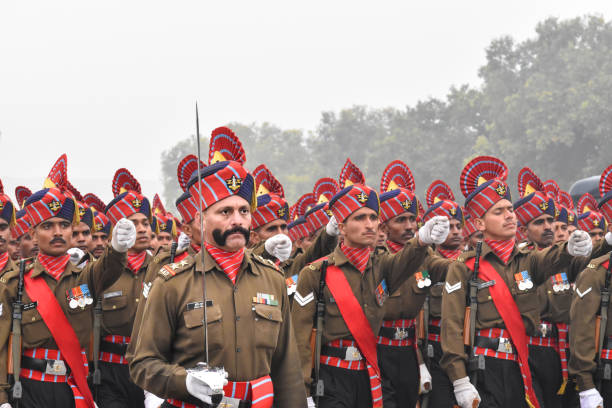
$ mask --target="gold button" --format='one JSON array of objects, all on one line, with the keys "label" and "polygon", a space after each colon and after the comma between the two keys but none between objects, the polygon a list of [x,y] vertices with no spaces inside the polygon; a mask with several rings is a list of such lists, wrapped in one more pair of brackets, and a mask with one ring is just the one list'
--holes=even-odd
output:
[{"label": "gold button", "polygon": [[139,302],[139,298],[136,298],[135,301],[136,302],[138,303]]},{"label": "gold button", "polygon": [[35,321],[36,319],[37,318],[33,316],[32,319],[32,321]]},{"label": "gold button", "polygon": [[113,309],[116,309],[116,305],[113,305]]},{"label": "gold button", "polygon": [[491,296],[488,296],[488,300],[491,300]]}]

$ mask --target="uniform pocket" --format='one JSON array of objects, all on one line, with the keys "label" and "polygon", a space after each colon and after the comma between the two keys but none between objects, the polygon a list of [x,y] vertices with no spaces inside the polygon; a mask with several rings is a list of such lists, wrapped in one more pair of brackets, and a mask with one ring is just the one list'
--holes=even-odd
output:
[{"label": "uniform pocket", "polygon": [[499,314],[496,308],[491,296],[488,288],[478,290],[477,298],[478,302],[478,313],[477,318],[484,326],[489,327],[490,322],[500,319]]},{"label": "uniform pocket", "polygon": [[111,297],[103,298],[102,303],[103,314],[102,317],[104,327],[112,333],[116,333],[113,329],[123,328],[129,321],[129,319],[134,317],[125,311],[128,303],[128,299],[126,295],[120,295]]},{"label": "uniform pocket", "polygon": [[34,346],[40,344],[44,340],[50,337],[50,333],[41,316],[35,307],[34,309],[23,311],[22,318],[22,334],[27,343]]},{"label": "uniform pocket", "polygon": [[281,310],[279,306],[275,306],[260,304],[255,304],[253,308],[255,315],[254,319],[256,347],[269,348],[275,348],[277,344],[280,326],[283,320]]},{"label": "uniform pocket", "polygon": [[[207,329],[209,350],[217,350],[222,348],[224,343],[223,337],[222,320],[222,312],[220,306],[218,305],[207,306],[207,315],[208,327]],[[188,310],[183,313],[185,324],[185,326],[191,334],[188,336],[190,340],[194,342],[194,346],[201,347],[204,340],[203,326],[204,312],[203,306],[195,309]]]}]

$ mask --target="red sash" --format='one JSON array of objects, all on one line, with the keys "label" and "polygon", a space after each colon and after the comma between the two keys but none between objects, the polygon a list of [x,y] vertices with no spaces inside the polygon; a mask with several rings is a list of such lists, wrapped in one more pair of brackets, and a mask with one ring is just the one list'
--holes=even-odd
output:
[{"label": "red sash", "polygon": [[[480,261],[479,278],[485,281],[494,281],[497,283],[489,287],[489,291],[495,306],[503,321],[518,355],[518,361],[523,380],[527,404],[531,407],[539,408],[539,404],[533,388],[531,374],[528,362],[528,350],[526,330],[519,310],[513,297],[509,289],[500,275],[489,262],[481,258]],[[465,262],[466,266],[472,270],[474,269],[475,258],[471,258]]]},{"label": "red sash", "polygon": [[383,406],[382,392],[379,368],[377,358],[376,338],[361,306],[354,295],[350,286],[344,274],[340,268],[334,265],[327,266],[326,283],[352,336],[356,342],[360,351],[366,360],[368,372],[370,379],[373,407],[378,408]]},{"label": "red sash", "polygon": [[[87,371],[83,364],[83,360],[81,354],[81,346],[73,329],[60,306],[54,294],[49,287],[42,276],[31,278],[32,270],[24,276],[25,290],[32,301],[38,303],[37,309],[46,325],[51,333],[64,359],[68,364],[70,368],[78,389],[84,398],[85,406],[91,408],[95,407],[92,395],[87,382]],[[79,399],[75,398],[75,402],[79,408]]]}]

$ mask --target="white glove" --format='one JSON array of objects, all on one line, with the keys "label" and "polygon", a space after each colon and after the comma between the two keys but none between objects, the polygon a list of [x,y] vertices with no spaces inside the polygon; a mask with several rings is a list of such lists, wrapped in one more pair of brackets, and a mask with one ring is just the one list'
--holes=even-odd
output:
[{"label": "white glove", "polygon": [[113,230],[111,244],[114,250],[118,252],[124,253],[134,245],[136,238],[136,230],[133,222],[125,218],[123,218],[118,221]]},{"label": "white glove", "polygon": [[290,257],[292,248],[292,244],[290,239],[287,235],[283,234],[278,234],[271,237],[266,240],[264,245],[265,249],[268,253],[272,255],[282,262],[286,260]]},{"label": "white glove", "polygon": [[[85,252],[80,249],[80,248],[75,247],[67,250],[67,252],[70,256],[70,261],[73,265],[77,265],[78,261],[84,256],[85,256]],[[1,405],[0,408],[2,408]]]},{"label": "white glove", "polygon": [[603,408],[604,405],[602,397],[596,388],[593,388],[588,390],[579,392],[580,400],[580,408]]},{"label": "white glove", "polygon": [[144,404],[145,408],[158,408],[164,403],[164,399],[158,397],[152,393],[148,392],[149,391],[144,390],[144,397],[145,395]]},{"label": "white glove", "polygon": [[432,377],[425,364],[420,364],[419,366],[420,380],[420,393],[428,393],[431,389]]},{"label": "white glove", "polygon": [[479,404],[481,400],[478,392],[474,386],[470,382],[469,377],[466,376],[457,380],[453,381],[454,391],[455,397],[459,406],[462,408],[473,408],[473,402],[477,400]]},{"label": "white glove", "polygon": [[612,245],[612,232],[607,232],[604,237],[605,237],[605,239],[608,244],[608,245]]},{"label": "white glove", "polygon": [[189,237],[183,232],[179,233],[177,249],[179,251],[184,249],[188,247],[189,246],[191,241]]},{"label": "white glove", "polygon": [[326,226],[326,233],[331,236],[338,236],[340,232],[338,227],[338,223],[335,217],[335,216],[332,215],[329,220]]},{"label": "white glove", "polygon": [[8,403],[2,403],[4,404],[0,405],[0,408],[11,408],[11,405]]},{"label": "white glove", "polygon": [[[308,397],[307,400],[307,407],[310,408],[316,408],[316,406],[312,397]],[[2,407],[0,407],[0,408],[4,408]]]},{"label": "white glove", "polygon": [[589,256],[592,251],[592,242],[591,238],[587,232],[582,230],[575,230],[570,236],[568,242],[567,249],[569,254],[573,256]]},{"label": "white glove", "polygon": [[[187,371],[186,388],[189,393],[203,402],[212,406],[212,396],[219,393],[223,394],[223,386],[227,384],[227,372],[222,373],[220,372],[208,372],[203,376]],[[211,388],[212,385],[215,389]]]},{"label": "white glove", "polygon": [[445,242],[450,230],[450,222],[446,216],[435,216],[429,220],[420,228],[418,232],[420,241],[424,244],[434,244],[439,245]]}]

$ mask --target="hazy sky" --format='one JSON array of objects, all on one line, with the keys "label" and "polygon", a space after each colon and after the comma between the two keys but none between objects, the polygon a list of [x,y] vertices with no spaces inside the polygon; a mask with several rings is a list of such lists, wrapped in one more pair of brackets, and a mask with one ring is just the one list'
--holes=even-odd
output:
[{"label": "hazy sky", "polygon": [[67,152],[69,177],[82,193],[94,192],[108,202],[111,198],[111,178],[118,167],[127,167],[136,176],[148,196],[161,191],[159,164],[161,151],[194,133],[194,101],[199,101],[201,132],[206,135],[215,127],[233,120],[246,123],[267,121],[284,128],[314,129],[323,110],[338,110],[357,104],[402,107],[428,97],[443,97],[450,86],[466,83],[478,85],[477,69],[485,62],[485,47],[495,38],[509,34],[519,41],[535,35],[535,24],[549,16],[568,18],[596,13],[610,20],[612,1],[490,1],[389,1],[367,2],[336,0],[299,2],[275,1],[86,1],[1,1],[0,7],[0,176],[9,195],[19,183],[37,190],[57,157]]}]

